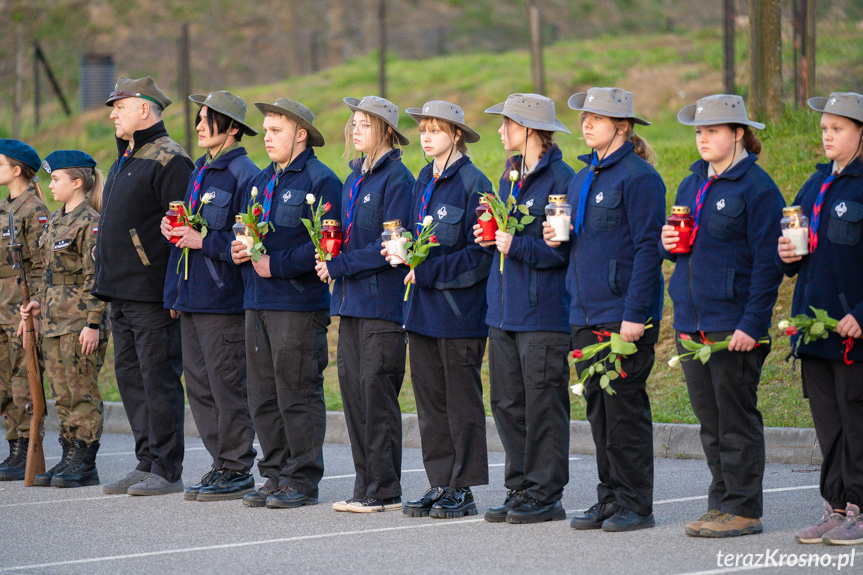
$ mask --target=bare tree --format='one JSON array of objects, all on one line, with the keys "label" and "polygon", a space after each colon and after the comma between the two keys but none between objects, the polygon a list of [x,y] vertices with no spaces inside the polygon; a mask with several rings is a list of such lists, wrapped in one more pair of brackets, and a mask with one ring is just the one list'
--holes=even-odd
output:
[{"label": "bare tree", "polygon": [[544,91],[544,69],[542,51],[541,26],[540,12],[535,0],[528,0],[528,15],[530,34],[532,77],[535,93],[542,94]]},{"label": "bare tree", "polygon": [[750,32],[750,110],[759,120],[774,121],[779,119],[783,112],[782,95],[781,45],[781,0],[749,0]]}]

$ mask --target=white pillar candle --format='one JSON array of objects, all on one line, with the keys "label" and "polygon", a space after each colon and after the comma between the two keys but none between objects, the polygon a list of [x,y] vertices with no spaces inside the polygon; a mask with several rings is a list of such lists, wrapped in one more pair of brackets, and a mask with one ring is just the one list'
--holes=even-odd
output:
[{"label": "white pillar candle", "polygon": [[801,227],[799,228],[789,228],[782,230],[783,236],[790,239],[795,248],[795,255],[801,256],[809,254],[808,238],[809,234],[809,227]]},{"label": "white pillar candle", "polygon": [[555,236],[550,241],[570,241],[570,231],[571,217],[567,215],[552,215],[547,217],[547,221],[551,225],[555,232]]},{"label": "white pillar candle", "polygon": [[407,250],[405,247],[405,243],[407,242],[407,238],[403,237],[398,237],[386,241],[387,254],[391,256],[396,256],[390,258],[390,264],[394,267],[405,262],[407,255]]},{"label": "white pillar candle", "polygon": [[245,245],[245,250],[239,254],[242,256],[247,256],[251,255],[250,251],[254,245],[254,239],[249,235],[241,234],[243,235],[235,235],[236,240],[241,242]]}]

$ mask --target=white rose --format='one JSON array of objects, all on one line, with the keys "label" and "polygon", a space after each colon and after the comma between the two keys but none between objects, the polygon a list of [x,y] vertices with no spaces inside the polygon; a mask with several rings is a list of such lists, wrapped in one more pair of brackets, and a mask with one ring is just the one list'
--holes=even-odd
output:
[{"label": "white rose", "polygon": [[782,330],[785,330],[791,326],[790,321],[786,320],[785,320],[778,322],[778,328]]},{"label": "white rose", "polygon": [[207,204],[211,203],[213,199],[215,199],[216,194],[213,192],[207,192],[202,198],[202,202],[203,204]]},{"label": "white rose", "polygon": [[253,187],[251,191],[251,198],[254,199],[258,195],[258,191],[257,187]]},{"label": "white rose", "polygon": [[511,170],[509,174],[509,177],[512,182],[517,182],[519,179],[519,172],[516,170]]},{"label": "white rose", "polygon": [[426,227],[430,226],[433,222],[433,217],[429,215],[426,215],[423,221],[423,226]]},{"label": "white rose", "polygon": [[313,194],[309,193],[310,194],[307,194],[305,199],[307,204],[312,205],[315,203],[315,198]]},{"label": "white rose", "polygon": [[674,367],[678,365],[680,361],[680,356],[675,355],[668,362],[668,366],[670,367]]},{"label": "white rose", "polygon": [[584,391],[584,387],[582,383],[577,383],[571,387],[572,390],[575,395],[582,396]]}]

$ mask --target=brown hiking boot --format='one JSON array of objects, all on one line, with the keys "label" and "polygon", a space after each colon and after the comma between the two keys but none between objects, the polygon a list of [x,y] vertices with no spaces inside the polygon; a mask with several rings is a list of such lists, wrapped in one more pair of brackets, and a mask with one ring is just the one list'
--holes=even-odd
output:
[{"label": "brown hiking boot", "polygon": [[734,537],[751,534],[757,534],[763,532],[763,527],[759,518],[749,518],[726,513],[722,513],[719,517],[702,525],[699,533],[700,537],[717,538]]},{"label": "brown hiking boot", "polygon": [[712,521],[722,515],[721,511],[717,509],[711,509],[697,520],[687,523],[685,527],[685,532],[687,536],[694,537],[700,536],[701,527],[706,523]]}]

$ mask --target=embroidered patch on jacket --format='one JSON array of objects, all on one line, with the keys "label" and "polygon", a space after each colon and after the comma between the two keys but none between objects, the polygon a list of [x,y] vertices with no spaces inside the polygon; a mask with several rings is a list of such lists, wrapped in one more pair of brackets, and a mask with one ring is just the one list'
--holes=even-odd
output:
[{"label": "embroidered patch on jacket", "polygon": [[716,206],[717,210],[723,210],[726,204],[724,199],[720,199],[717,203]]},{"label": "embroidered patch on jacket", "polygon": [[532,198],[525,203],[525,206],[529,208],[533,206],[534,204],[534,199]]},{"label": "embroidered patch on jacket", "polygon": [[601,203],[604,198],[604,196],[603,192],[599,192],[595,197],[595,200],[597,204]]},{"label": "embroidered patch on jacket", "polygon": [[366,194],[363,199],[363,203],[368,203],[371,199],[371,198],[370,194]]},{"label": "embroidered patch on jacket", "polygon": [[847,207],[844,201],[835,206],[835,210],[837,215],[837,217],[842,218],[847,211]]},{"label": "embroidered patch on jacket", "polygon": [[442,219],[446,217],[447,213],[446,207],[444,206],[443,206],[437,210],[437,215],[439,219]]},{"label": "embroidered patch on jacket", "polygon": [[289,189],[289,191],[286,191],[284,195],[282,197],[283,202],[287,202],[292,197],[292,193]]},{"label": "embroidered patch on jacket", "polygon": [[69,239],[65,239],[63,240],[58,240],[54,242],[53,250],[61,250],[66,248],[70,246],[73,240]]}]

